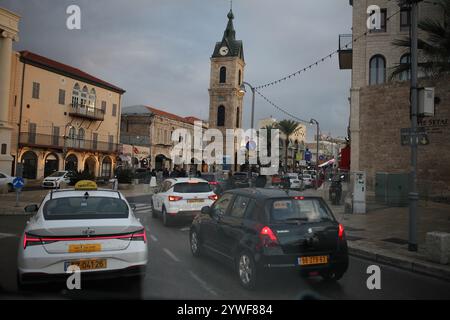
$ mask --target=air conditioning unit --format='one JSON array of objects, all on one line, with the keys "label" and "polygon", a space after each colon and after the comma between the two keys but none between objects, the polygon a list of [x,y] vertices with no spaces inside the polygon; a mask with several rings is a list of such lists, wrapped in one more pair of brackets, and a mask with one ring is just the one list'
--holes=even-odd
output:
[{"label": "air conditioning unit", "polygon": [[434,88],[428,87],[424,87],[426,88],[419,88],[418,91],[418,114],[421,116],[431,117],[434,116],[435,110],[435,95]]}]

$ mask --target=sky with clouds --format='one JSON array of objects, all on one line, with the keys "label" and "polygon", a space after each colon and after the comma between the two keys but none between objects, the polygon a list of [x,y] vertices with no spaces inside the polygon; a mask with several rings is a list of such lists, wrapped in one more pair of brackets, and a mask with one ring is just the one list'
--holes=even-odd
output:
[{"label": "sky with clouds", "polygon": [[[221,41],[227,22],[227,15],[230,5],[228,0],[24,0],[0,0],[0,6],[15,12],[21,16],[19,42],[15,44],[15,50],[28,50],[81,69],[125,89],[123,105],[146,104],[184,116],[192,115],[204,119],[208,117],[209,100],[208,93],[210,69],[210,58],[216,41]],[[309,65],[317,59],[337,49],[339,33],[351,33],[351,7],[348,0],[233,0],[233,7],[236,38],[243,41],[246,64],[245,81],[255,85],[267,83]],[[261,89],[262,93],[277,104],[302,119],[316,118],[319,122],[323,133],[330,133],[334,136],[345,136],[349,117],[349,104],[350,70],[339,70],[337,55],[308,72],[272,87]],[[66,25],[66,7],[76,3],[81,9],[81,30],[67,30]],[[256,119],[272,116],[279,120],[287,117],[256,96]],[[247,93],[244,103],[244,126],[250,124],[251,95]],[[312,126],[308,131],[308,141],[312,138],[314,130]]]}]

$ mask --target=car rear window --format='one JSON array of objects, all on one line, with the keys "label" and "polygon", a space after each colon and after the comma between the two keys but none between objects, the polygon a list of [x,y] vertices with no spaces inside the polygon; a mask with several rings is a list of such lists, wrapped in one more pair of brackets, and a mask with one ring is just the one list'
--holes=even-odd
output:
[{"label": "car rear window", "polygon": [[215,181],[215,176],[213,175],[204,175],[202,174],[201,178],[209,182],[211,182]]},{"label": "car rear window", "polygon": [[209,184],[204,182],[199,182],[201,183],[178,183],[174,185],[174,192],[179,193],[204,193],[211,192],[211,188]]},{"label": "car rear window", "polygon": [[282,199],[275,199],[270,202],[270,213],[272,222],[285,222],[289,221],[300,222],[314,222],[326,220],[334,220],[334,219],[331,213],[319,199],[306,199],[284,198]]},{"label": "car rear window", "polygon": [[66,197],[53,199],[46,202],[43,209],[44,218],[47,220],[60,220],[83,219],[119,219],[128,218],[129,212],[128,206],[124,200],[115,198],[101,197]]}]

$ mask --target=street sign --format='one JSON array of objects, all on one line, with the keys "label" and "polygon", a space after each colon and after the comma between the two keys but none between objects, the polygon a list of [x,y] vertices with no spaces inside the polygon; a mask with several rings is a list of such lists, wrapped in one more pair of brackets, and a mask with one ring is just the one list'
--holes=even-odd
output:
[{"label": "street sign", "polygon": [[408,146],[412,144],[415,138],[416,143],[419,145],[427,145],[429,144],[429,140],[428,136],[424,127],[417,127],[416,132],[417,133],[413,133],[411,128],[402,128],[400,131],[401,141],[401,145],[404,146]]},{"label": "street sign", "polygon": [[16,189],[22,189],[25,183],[24,182],[23,178],[19,177],[17,177],[13,179],[13,187]]}]

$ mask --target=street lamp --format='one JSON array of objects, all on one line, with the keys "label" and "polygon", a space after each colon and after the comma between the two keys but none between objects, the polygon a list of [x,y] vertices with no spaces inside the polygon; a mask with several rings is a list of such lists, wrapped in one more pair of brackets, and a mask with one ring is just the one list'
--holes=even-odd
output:
[{"label": "street lamp", "polygon": [[316,149],[316,174],[315,189],[319,188],[318,187],[318,183],[319,167],[319,138],[320,140],[319,133],[319,122],[316,120],[311,118],[310,123],[312,125],[316,124],[317,128],[316,138],[317,142]]},{"label": "street lamp", "polygon": [[250,162],[250,144],[253,140],[254,119],[255,96],[255,89],[252,85],[247,82],[243,81],[241,85],[239,91],[241,94],[245,94],[246,91],[245,86],[246,85],[251,89],[252,93],[252,99],[251,120],[251,134],[249,143],[248,148],[248,152],[249,156],[248,165],[249,186],[250,187],[252,187],[252,174]]}]

